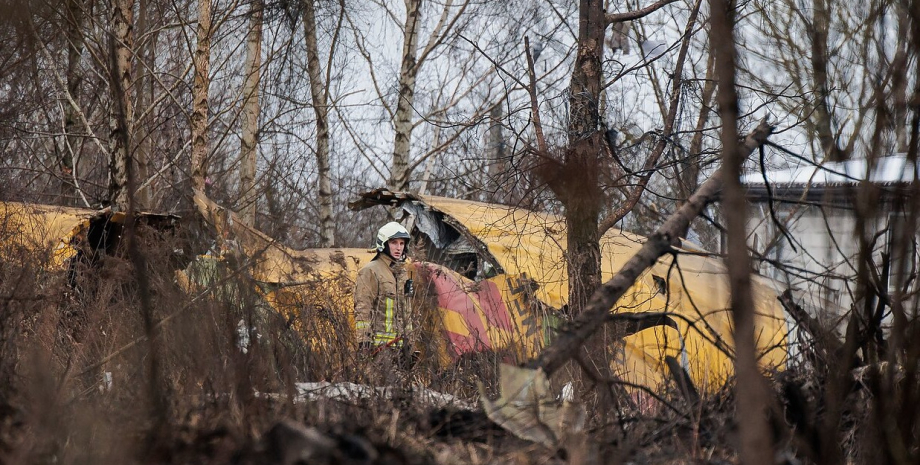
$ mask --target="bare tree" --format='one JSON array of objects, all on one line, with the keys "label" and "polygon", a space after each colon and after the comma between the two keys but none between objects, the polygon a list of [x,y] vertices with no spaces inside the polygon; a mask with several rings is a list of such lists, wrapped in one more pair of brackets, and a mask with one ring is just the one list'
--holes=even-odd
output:
[{"label": "bare tree", "polygon": [[[529,368],[541,368],[549,375],[554,373],[573,357],[586,342],[590,336],[597,332],[609,318],[610,310],[645,271],[673,248],[673,241],[678,238],[677,233],[685,229],[691,220],[697,216],[707,204],[713,202],[726,186],[727,178],[731,176],[729,166],[723,165],[673,214],[649,237],[640,250],[636,252],[611,279],[603,284],[591,298],[585,310],[573,318],[573,324],[537,357],[527,363]],[[740,161],[764,144],[773,131],[773,127],[763,120],[740,144],[737,140],[733,143]]]},{"label": "bare tree", "polygon": [[736,7],[732,0],[713,0],[710,4],[711,19],[710,44],[715,60],[715,75],[718,81],[717,99],[722,127],[721,135],[724,181],[723,213],[727,222],[728,250],[726,261],[731,291],[731,307],[734,325],[734,331],[737,411],[736,416],[740,431],[740,454],[744,463],[751,465],[773,463],[772,443],[766,423],[767,392],[758,367],[755,333],[755,318],[750,276],[751,264],[746,237],[746,201],[740,181],[743,162],[750,152],[740,147],[737,125],[739,109],[735,75],[736,51],[734,37]]},{"label": "bare tree", "polygon": [[305,0],[303,14],[308,75],[316,128],[316,154],[318,178],[319,218],[322,247],[332,247],[335,243],[335,227],[333,213],[333,197],[330,167],[329,95],[328,72],[331,68],[338,37],[344,14],[344,4],[340,4],[340,12],[333,38],[330,45],[329,60],[326,65],[327,73],[325,79],[320,64],[320,58],[316,32],[315,0]]},{"label": "bare tree", "polygon": [[[600,111],[604,81],[603,65],[605,29],[613,22],[624,21],[642,17],[672,2],[661,1],[640,10],[619,14],[606,14],[601,0],[582,0],[579,4],[579,24],[575,60],[573,64],[569,94],[569,117],[567,125],[568,141],[561,160],[544,166],[542,176],[565,208],[567,235],[566,253],[568,268],[569,295],[568,306],[576,313],[583,308],[600,283],[600,236],[632,208],[636,200],[627,201],[625,207],[602,222],[600,216],[604,206],[604,195],[600,180],[604,158],[612,149],[603,129]],[[661,144],[648,159],[646,172],[652,170],[665,146]],[[644,186],[640,183],[632,196],[637,200]],[[672,101],[672,112],[676,110],[676,103]],[[672,98],[679,98],[678,92]],[[673,115],[668,119],[673,123]]]},{"label": "bare tree", "polygon": [[240,216],[246,225],[254,227],[257,208],[256,174],[258,150],[258,141],[260,106],[259,91],[262,60],[262,34],[264,2],[260,0],[252,0],[249,15],[249,28],[246,41],[246,59],[244,65],[245,73],[242,108],[243,113],[240,161],[240,185],[241,201]]},{"label": "bare tree", "polygon": [[763,4],[762,21],[752,25],[757,49],[747,62],[741,64],[739,70],[752,86],[778,103],[784,112],[802,121],[799,131],[813,143],[812,151],[816,160],[840,161],[850,156],[869,144],[873,129],[868,122],[883,119],[890,132],[882,140],[890,149],[905,148],[907,121],[906,113],[895,111],[897,97],[891,99],[877,116],[875,112],[873,88],[880,83],[887,89],[893,89],[905,81],[891,74],[904,69],[899,65],[905,58],[905,41],[892,41],[893,37],[905,37],[908,29],[907,17],[899,2],[884,1],[867,4],[843,5],[825,0],[814,0],[803,5],[799,2],[771,2]]},{"label": "bare tree", "polygon": [[[70,0],[66,2],[65,35],[67,42],[67,67],[65,76],[68,94],[73,97],[79,95],[84,77],[80,68],[84,46],[83,29],[85,16],[84,3],[78,0]],[[78,114],[79,109],[69,103],[64,106],[64,130],[65,134],[63,152],[61,163],[62,178],[61,183],[61,201],[65,204],[73,204],[77,197],[75,181],[77,175],[74,161],[82,147],[82,138],[77,134],[82,126]]]},{"label": "bare tree", "polygon": [[[429,115],[446,113],[443,108],[436,108],[423,112],[418,108],[417,95],[418,79],[425,64],[445,41],[455,36],[470,4],[471,0],[463,0],[455,4],[454,0],[448,0],[441,5],[437,20],[432,27],[426,41],[420,48],[420,37],[425,6],[434,4],[418,0],[404,0],[405,12],[400,24],[401,34],[403,38],[397,82],[396,103],[395,108],[387,102],[388,98],[382,88],[376,88],[382,104],[392,121],[394,136],[390,174],[386,176],[388,186],[394,190],[408,190],[412,171],[427,159],[432,153],[425,154],[412,161],[411,156],[412,133],[418,124],[413,115],[420,113]],[[361,33],[353,26],[361,52],[371,68],[376,68],[371,57],[362,44]],[[396,13],[386,10],[387,17],[396,17]],[[452,100],[447,105],[457,105],[458,101]],[[448,145],[454,138],[447,138]],[[376,86],[376,75],[372,74]]]},{"label": "bare tree", "polygon": [[208,172],[209,141],[208,130],[209,106],[208,94],[210,86],[210,80],[211,26],[211,0],[198,0],[198,7],[197,40],[194,55],[194,84],[192,94],[191,135],[191,174],[192,188],[200,190],[205,189]]},{"label": "bare tree", "polygon": [[136,167],[134,172],[138,187],[134,194],[135,203],[139,209],[145,209],[150,207],[151,199],[151,186],[146,183],[150,175],[150,168],[153,146],[153,138],[150,126],[151,117],[149,107],[155,97],[155,92],[153,86],[152,72],[155,67],[155,59],[158,33],[152,26],[151,16],[153,7],[149,0],[139,0],[138,5],[138,19],[137,24],[138,36],[142,38],[137,45],[138,52],[135,58],[137,72],[134,92],[138,110],[135,116],[135,146],[133,159]]},{"label": "bare tree", "polygon": [[130,0],[115,0],[112,5],[111,20],[112,20],[111,51],[111,79],[119,81],[110,86],[117,105],[122,111],[122,118],[111,116],[110,128],[109,201],[113,208],[126,211],[128,204],[129,163],[132,163],[131,144],[134,118],[133,103],[129,92],[132,87],[134,40],[134,2]]}]

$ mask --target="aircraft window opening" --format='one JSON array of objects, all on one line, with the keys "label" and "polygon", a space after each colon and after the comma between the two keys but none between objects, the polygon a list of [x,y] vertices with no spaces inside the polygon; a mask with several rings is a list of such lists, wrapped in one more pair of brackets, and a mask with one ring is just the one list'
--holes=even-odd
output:
[{"label": "aircraft window opening", "polygon": [[478,260],[476,254],[468,250],[468,246],[462,238],[457,239],[444,248],[439,248],[426,235],[419,243],[422,249],[420,257],[427,261],[444,266],[470,279],[476,278],[478,267]]},{"label": "aircraft window opening", "polygon": [[444,266],[474,281],[490,278],[498,274],[500,267],[496,266],[488,252],[481,249],[481,245],[478,240],[465,234],[448,220],[443,212],[431,209],[421,202],[412,201],[402,203],[401,207],[409,219],[406,223],[414,239],[416,249],[414,249],[415,258]]}]

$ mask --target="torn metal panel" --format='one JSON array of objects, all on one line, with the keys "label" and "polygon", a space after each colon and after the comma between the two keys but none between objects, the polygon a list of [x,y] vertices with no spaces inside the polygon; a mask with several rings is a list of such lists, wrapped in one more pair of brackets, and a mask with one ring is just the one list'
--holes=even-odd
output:
[{"label": "torn metal panel", "polygon": [[444,249],[457,239],[457,235],[446,226],[442,218],[438,218],[439,214],[426,207],[421,203],[413,201],[408,201],[401,204],[402,209],[414,218],[414,228],[425,234],[437,248]]},{"label": "torn metal panel", "polygon": [[[482,278],[504,272],[499,260],[495,259],[488,246],[483,242],[461,222],[433,207],[429,200],[435,198],[404,192],[393,192],[386,189],[377,189],[360,195],[359,199],[348,204],[350,209],[361,210],[375,206],[396,207],[400,208],[412,218],[410,228],[424,234],[440,252],[449,255],[474,254],[477,259],[472,273],[463,273]],[[457,260],[443,260],[443,264],[458,270]],[[489,269],[491,273],[483,273],[483,269]]]},{"label": "torn metal panel", "polygon": [[[35,259],[39,265],[47,269],[66,269],[71,261],[83,253],[94,254],[99,251],[111,253],[118,245],[126,217],[125,212],[112,212],[109,208],[98,210],[16,202],[0,202],[0,256],[7,260]],[[137,224],[148,224],[157,229],[162,230],[173,228],[178,217],[174,215],[141,212],[133,215]]]},{"label": "torn metal panel", "polygon": [[[611,311],[617,313],[660,312],[669,314],[678,326],[657,326],[627,336],[611,367],[626,380],[654,388],[668,381],[667,357],[674,357],[702,389],[715,389],[733,374],[732,318],[730,312],[729,284],[726,269],[718,258],[700,252],[677,249],[673,255],[664,257],[640,277]],[[395,193],[378,190],[363,196],[387,205],[403,206],[413,203],[412,211],[430,211],[429,218],[438,219],[455,231],[476,249],[480,267],[491,261],[501,273],[530,277],[538,286],[534,292],[537,299],[547,306],[558,309],[565,307],[568,294],[568,282],[565,257],[566,231],[564,217],[506,206],[438,197]],[[755,276],[753,284],[758,330],[758,346],[763,353],[761,360],[766,366],[781,366],[785,362],[787,331],[784,312],[773,289]],[[609,280],[640,248],[647,238],[611,228],[601,239],[602,279]],[[446,247],[448,253],[469,250],[461,242],[453,249]],[[445,261],[455,271],[471,275]]]},{"label": "torn metal panel", "polygon": [[451,255],[468,254],[475,254],[478,250],[468,241],[463,238],[459,238],[447,245],[444,249],[445,252]]},{"label": "torn metal panel", "polygon": [[412,219],[408,225],[413,235],[422,235],[430,244],[424,254],[426,259],[446,266],[471,278],[484,279],[504,273],[500,263],[485,244],[463,224],[433,207],[423,199],[427,197],[412,195],[402,202],[399,195],[383,197],[382,203],[396,202]]},{"label": "torn metal panel", "polygon": [[214,226],[219,238],[221,253],[241,253],[249,260],[252,276],[258,281],[286,286],[311,283],[323,277],[343,273],[354,273],[373,258],[374,253],[361,249],[321,249],[297,250],[287,247],[256,229],[246,225],[239,220],[235,213],[220,206],[208,198],[200,191],[195,192],[194,201],[204,219]]},{"label": "torn metal panel", "polygon": [[484,389],[480,384],[480,399],[489,418],[521,439],[538,443],[552,449],[560,447],[568,437],[583,432],[587,416],[584,406],[565,400],[557,401],[556,396],[551,393],[549,380],[541,369],[531,369],[504,364],[500,365],[500,395],[498,399],[492,400],[485,394]]}]

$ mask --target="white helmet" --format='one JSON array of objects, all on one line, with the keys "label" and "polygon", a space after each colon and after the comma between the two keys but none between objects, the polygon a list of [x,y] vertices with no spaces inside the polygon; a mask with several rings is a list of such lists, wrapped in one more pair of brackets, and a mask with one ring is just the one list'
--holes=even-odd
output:
[{"label": "white helmet", "polygon": [[410,236],[408,232],[400,223],[394,222],[389,222],[381,227],[378,232],[376,237],[375,246],[376,251],[380,253],[384,251],[386,243],[390,240],[400,238],[404,239],[408,242],[410,240]]}]

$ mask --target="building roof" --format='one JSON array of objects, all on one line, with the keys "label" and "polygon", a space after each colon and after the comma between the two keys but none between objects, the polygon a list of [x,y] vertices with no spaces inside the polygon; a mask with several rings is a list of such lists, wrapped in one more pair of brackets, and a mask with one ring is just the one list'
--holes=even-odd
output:
[{"label": "building roof", "polygon": [[878,187],[882,199],[889,199],[910,194],[909,184],[915,179],[920,180],[920,169],[907,159],[906,154],[902,153],[879,158],[869,167],[866,159],[853,159],[842,162],[825,162],[817,165],[805,160],[796,160],[797,164],[784,169],[769,170],[764,173],[757,171],[742,176],[741,183],[746,186],[748,199],[755,202],[759,201],[810,202],[820,201],[842,206],[851,204],[856,194],[855,188],[864,181],[868,180]]},{"label": "building roof", "polygon": [[[766,179],[774,187],[798,185],[808,185],[814,187],[831,185],[856,184],[867,179],[876,183],[884,184],[907,183],[912,181],[916,175],[920,179],[920,172],[915,165],[911,168],[911,162],[906,159],[906,154],[902,153],[879,158],[872,170],[867,170],[867,159],[853,159],[842,162],[827,162],[817,165],[804,161],[798,161],[798,165],[783,169],[766,171]],[[758,171],[742,176],[741,180],[743,185],[752,186],[764,186],[764,174]]]}]

